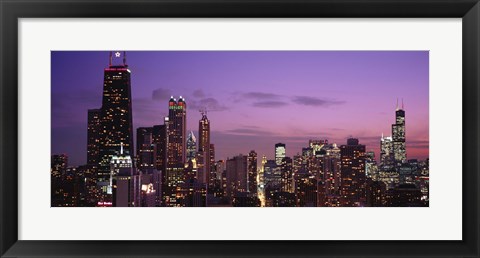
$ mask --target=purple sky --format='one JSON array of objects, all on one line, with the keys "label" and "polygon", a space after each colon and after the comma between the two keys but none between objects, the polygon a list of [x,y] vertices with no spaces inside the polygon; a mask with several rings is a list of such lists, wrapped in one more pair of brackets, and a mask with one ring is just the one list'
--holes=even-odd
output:
[{"label": "purple sky", "polygon": [[[200,106],[208,106],[212,133],[211,142],[215,144],[216,159],[224,159],[241,153],[246,154],[253,149],[261,156],[265,154],[271,160],[274,155],[274,144],[279,142],[286,143],[288,156],[292,156],[308,145],[308,139],[328,139],[330,143],[344,144],[349,136],[359,138],[361,144],[367,145],[367,150],[374,150],[378,159],[379,151],[379,142],[382,132],[386,136],[391,136],[391,125],[395,120],[395,110],[397,98],[405,102],[406,122],[407,158],[426,159],[429,153],[429,85],[429,51],[128,51],[127,62],[131,71],[134,132],[139,127],[150,126],[163,123],[163,117],[168,114],[168,100],[171,95],[185,97],[187,104],[187,128],[197,135]],[[103,69],[108,66],[109,53],[105,51],[52,51],[52,154],[67,153],[70,165],[80,165],[86,163],[87,109],[101,107],[103,80]]]}]

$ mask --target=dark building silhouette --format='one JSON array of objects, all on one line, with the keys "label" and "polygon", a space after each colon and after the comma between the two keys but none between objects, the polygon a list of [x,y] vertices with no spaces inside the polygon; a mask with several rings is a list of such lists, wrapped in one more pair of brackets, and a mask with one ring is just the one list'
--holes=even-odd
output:
[{"label": "dark building silhouette", "polygon": [[166,121],[164,125],[154,125],[152,129],[152,134],[154,147],[155,159],[155,168],[159,171],[160,171],[164,174],[165,174],[167,162],[167,150],[168,130],[168,126]]},{"label": "dark building silhouette", "polygon": [[318,202],[318,192],[317,179],[313,176],[308,173],[298,173],[294,175],[295,183],[295,189],[296,207],[316,207]]},{"label": "dark building silhouette", "polygon": [[[208,185],[207,189],[211,188],[210,187],[214,188],[214,186],[216,183],[217,176],[216,172],[215,161],[215,145],[211,143],[210,142],[210,147],[209,151],[210,155],[209,154],[210,162],[209,167],[210,165],[208,180]],[[210,193],[209,189],[208,192]]]},{"label": "dark building silhouette", "polygon": [[382,207],[386,205],[386,185],[384,182],[380,181],[375,181],[371,179],[367,179],[366,198],[366,206],[371,207]]},{"label": "dark building silhouette", "polygon": [[[109,67],[104,69],[104,77],[103,92],[101,112],[101,132],[99,148],[100,160],[98,175],[99,181],[109,180],[110,174],[110,163],[112,156],[118,154],[121,144],[123,144],[124,155],[134,155],[132,120],[131,82],[131,73],[126,62],[126,53],[123,51],[123,62],[119,65],[113,65],[113,59],[112,52],[110,52],[110,58]],[[122,53],[116,52],[114,57],[118,58],[122,56]]]},{"label": "dark building silhouette", "polygon": [[102,127],[101,120],[102,122],[101,116],[102,114],[101,109],[88,109],[88,118],[87,141],[87,164],[97,166],[99,165],[100,157],[100,149],[101,133]]},{"label": "dark building silhouette", "polygon": [[273,192],[272,202],[272,206],[275,207],[295,207],[296,205],[295,193],[285,192],[275,192],[274,194]]},{"label": "dark building silhouette", "polygon": [[145,170],[151,169],[155,167],[155,147],[153,133],[153,127],[141,127],[137,129],[137,139],[136,137],[137,145],[136,143],[137,149],[137,168],[142,171],[147,171]]},{"label": "dark building silhouette", "polygon": [[239,155],[227,160],[226,163],[226,176],[227,186],[226,188],[227,192],[227,196],[232,199],[239,192],[248,192],[248,177],[247,168],[248,170],[247,163],[247,156],[243,155]]},{"label": "dark building silhouette", "polygon": [[199,174],[198,178],[199,182],[204,183],[208,183],[211,171],[210,135],[210,121],[208,120],[206,112],[202,110],[202,117],[199,121],[199,130],[198,153],[198,170]]},{"label": "dark building silhouette", "polygon": [[66,171],[68,166],[68,156],[64,154],[58,155],[52,155],[51,158],[51,206],[53,207],[64,206],[65,201],[64,196],[65,198],[65,191],[64,187],[66,175]]},{"label": "dark building silhouette", "polygon": [[340,147],[341,161],[341,205],[349,207],[364,206],[366,201],[366,196],[365,192],[366,188],[365,161],[365,145],[360,145],[358,139],[352,138],[347,140],[347,145],[343,145]]},{"label": "dark building silhouette", "polygon": [[385,196],[386,206],[393,207],[420,207],[425,205],[425,203],[421,201],[422,192],[412,184],[401,184],[396,187],[387,191]]},{"label": "dark building silhouette", "polygon": [[249,193],[255,195],[257,194],[257,153],[253,150],[248,154],[247,161],[247,171],[248,175],[247,182],[247,188]]},{"label": "dark building silhouette", "polygon": [[247,192],[237,192],[234,197],[232,203],[233,207],[260,207],[260,201],[256,195],[255,194],[251,194]]}]

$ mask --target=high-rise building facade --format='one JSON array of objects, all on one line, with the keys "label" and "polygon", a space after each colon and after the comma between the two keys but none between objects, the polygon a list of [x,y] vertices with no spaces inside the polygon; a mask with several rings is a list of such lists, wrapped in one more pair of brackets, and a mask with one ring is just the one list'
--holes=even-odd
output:
[{"label": "high-rise building facade", "polygon": [[343,145],[340,147],[341,159],[341,206],[353,207],[364,206],[366,201],[366,192],[365,157],[365,145],[360,145],[358,139],[352,138],[347,140],[347,145]]},{"label": "high-rise building facade", "polygon": [[210,168],[208,180],[208,185],[210,186],[214,186],[217,178],[216,174],[215,157],[215,145],[211,143],[210,146],[209,153],[211,154],[209,155],[210,161]]},{"label": "high-rise building facade", "polygon": [[146,171],[146,170],[155,168],[155,146],[153,140],[153,127],[141,127],[137,129],[137,139],[136,137],[137,145],[136,143],[137,149],[137,168],[142,171]]},{"label": "high-rise building facade", "polygon": [[403,102],[402,104],[402,108],[398,108],[398,104],[395,114],[396,114],[395,124],[392,124],[392,131],[393,151],[394,155],[395,165],[397,167],[406,162],[406,146],[405,139],[406,141],[405,122],[405,112],[403,108]]},{"label": "high-rise building facade", "polygon": [[186,119],[187,105],[184,98],[180,97],[178,101],[172,96],[169,102],[168,130],[167,157],[167,168],[174,168],[183,167],[185,163],[186,159],[186,126]]},{"label": "high-rise building facade", "polygon": [[384,137],[382,133],[382,136],[380,142],[380,165],[386,167],[390,167],[394,165],[395,161],[395,159],[393,149],[393,142],[392,137]]},{"label": "high-rise building facade", "polygon": [[207,183],[211,169],[210,146],[210,122],[208,119],[206,112],[202,112],[202,117],[199,121],[199,131],[198,154],[198,166],[199,176],[198,180],[202,183]]},{"label": "high-rise building facade", "polygon": [[227,160],[226,163],[226,173],[227,189],[226,189],[228,197],[231,198],[235,196],[239,192],[248,192],[247,184],[248,180],[248,175],[247,171],[248,167],[247,163],[247,156],[243,155],[239,155]]},{"label": "high-rise building facade", "polygon": [[141,175],[136,170],[133,165],[134,164],[130,155],[125,154],[121,145],[119,155],[113,155],[110,164],[110,175],[107,193],[107,198],[103,198],[103,206],[124,207],[131,207],[140,206]]},{"label": "high-rise building facade", "polygon": [[181,186],[184,185],[186,178],[185,168],[186,154],[186,119],[187,105],[184,98],[180,97],[178,101],[172,96],[168,103],[169,107],[169,115],[165,122],[167,126],[166,130],[167,136],[166,170],[163,177],[163,204],[167,206],[182,206],[181,201],[177,197],[177,193],[181,190]]},{"label": "high-rise building facade", "polygon": [[107,180],[110,176],[110,162],[113,155],[117,155],[122,143],[125,155],[134,155],[133,148],[132,110],[131,91],[131,73],[126,62],[126,53],[115,52],[115,58],[119,58],[123,56],[123,62],[118,65],[113,65],[113,59],[112,52],[110,52],[110,60],[109,67],[104,69],[104,75],[103,94],[101,112],[101,135],[99,147],[100,161],[98,175],[100,181]]},{"label": "high-rise building facade", "polygon": [[101,116],[102,114],[101,109],[88,109],[88,118],[87,141],[87,164],[90,165],[98,166],[100,159],[99,150],[100,152],[100,145],[102,128],[101,120],[102,122]]},{"label": "high-rise building facade", "polygon": [[257,153],[253,150],[248,154],[247,161],[247,167],[248,165],[247,172],[248,172],[247,185],[248,192],[252,194],[257,194]]},{"label": "high-rise building facade", "polygon": [[283,143],[279,143],[275,144],[275,161],[277,166],[281,166],[283,158],[287,157],[286,156],[286,145]]},{"label": "high-rise building facade", "polygon": [[167,153],[168,131],[168,120],[165,120],[164,125],[154,125],[152,128],[152,135],[154,147],[155,159],[155,166],[156,170],[161,171],[164,175],[166,171],[167,159]]}]

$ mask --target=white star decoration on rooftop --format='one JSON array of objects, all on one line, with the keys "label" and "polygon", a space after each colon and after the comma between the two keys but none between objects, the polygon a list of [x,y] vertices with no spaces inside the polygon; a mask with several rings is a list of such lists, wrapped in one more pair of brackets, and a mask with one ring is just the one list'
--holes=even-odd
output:
[{"label": "white star decoration on rooftop", "polygon": [[120,52],[116,52],[115,55],[116,57],[120,57],[121,53],[120,55]]}]

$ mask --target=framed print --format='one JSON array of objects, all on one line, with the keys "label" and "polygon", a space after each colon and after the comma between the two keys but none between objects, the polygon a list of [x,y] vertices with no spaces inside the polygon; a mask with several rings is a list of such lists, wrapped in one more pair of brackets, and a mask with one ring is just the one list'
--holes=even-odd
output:
[{"label": "framed print", "polygon": [[110,257],[302,256],[323,257],[350,256],[431,256],[478,257],[478,137],[479,5],[477,1],[266,1],[143,1],[2,1],[0,172],[1,178],[1,257],[105,256]]}]

